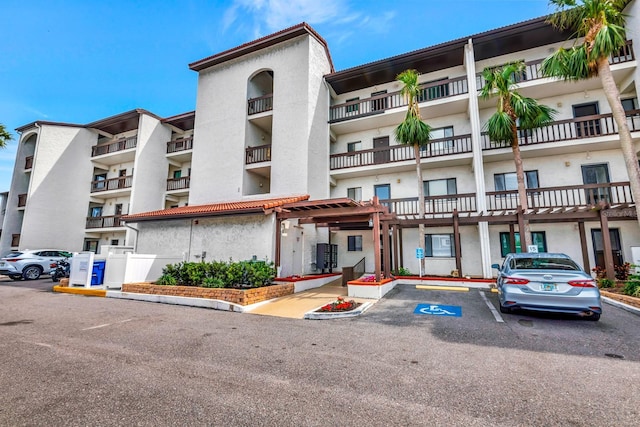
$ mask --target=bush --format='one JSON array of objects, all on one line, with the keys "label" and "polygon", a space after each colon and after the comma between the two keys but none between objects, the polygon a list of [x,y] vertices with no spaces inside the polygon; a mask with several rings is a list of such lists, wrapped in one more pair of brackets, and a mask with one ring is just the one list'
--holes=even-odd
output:
[{"label": "bush", "polygon": [[612,288],[614,285],[614,281],[611,280],[607,278],[599,278],[601,279],[597,279],[597,281],[599,288]]},{"label": "bush", "polygon": [[640,280],[634,275],[637,278],[634,278],[626,283],[623,289],[623,293],[630,296],[634,296],[637,294],[640,289]]},{"label": "bush", "polygon": [[161,277],[156,283],[160,285],[200,286],[209,288],[236,287],[262,287],[270,284],[275,277],[276,271],[273,262],[261,261],[244,261],[234,262],[230,259],[229,262],[218,261],[208,262],[183,262],[166,266]]},{"label": "bush", "polygon": [[616,279],[621,281],[625,281],[629,279],[630,269],[631,269],[631,265],[628,261],[622,265],[616,265],[614,266]]},{"label": "bush", "polygon": [[412,276],[412,273],[407,269],[403,267],[400,267],[395,273],[396,276]]}]

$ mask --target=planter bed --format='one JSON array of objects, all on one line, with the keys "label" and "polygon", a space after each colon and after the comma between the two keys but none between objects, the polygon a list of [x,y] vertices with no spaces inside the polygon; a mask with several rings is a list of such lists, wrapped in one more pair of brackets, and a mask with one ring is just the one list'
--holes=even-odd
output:
[{"label": "planter bed", "polygon": [[640,298],[630,296],[620,293],[616,292],[612,292],[606,289],[600,289],[601,296],[615,300],[640,309]]},{"label": "planter bed", "polygon": [[207,288],[191,286],[163,286],[150,283],[126,283],[122,285],[122,292],[183,297],[200,298],[227,301],[227,302],[244,306],[284,296],[293,294],[294,288],[293,283],[279,284],[256,288],[244,289],[222,288]]}]

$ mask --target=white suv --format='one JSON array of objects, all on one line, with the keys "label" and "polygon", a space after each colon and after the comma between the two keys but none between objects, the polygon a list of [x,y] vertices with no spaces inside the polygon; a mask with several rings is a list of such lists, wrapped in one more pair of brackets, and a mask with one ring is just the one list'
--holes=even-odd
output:
[{"label": "white suv", "polygon": [[0,259],[0,274],[6,275],[15,280],[19,280],[23,278],[26,280],[34,280],[39,278],[41,274],[49,272],[51,263],[63,258],[72,256],[72,254],[66,251],[54,249],[43,249],[39,250],[27,250],[12,252]]}]

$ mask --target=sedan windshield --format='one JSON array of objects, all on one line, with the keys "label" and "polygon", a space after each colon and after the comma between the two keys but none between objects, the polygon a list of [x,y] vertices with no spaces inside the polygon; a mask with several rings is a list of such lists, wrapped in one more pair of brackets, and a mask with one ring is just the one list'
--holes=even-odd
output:
[{"label": "sedan windshield", "polygon": [[555,270],[561,270],[578,271],[581,269],[572,260],[564,258],[518,258],[513,260],[512,268],[517,269],[526,269]]}]

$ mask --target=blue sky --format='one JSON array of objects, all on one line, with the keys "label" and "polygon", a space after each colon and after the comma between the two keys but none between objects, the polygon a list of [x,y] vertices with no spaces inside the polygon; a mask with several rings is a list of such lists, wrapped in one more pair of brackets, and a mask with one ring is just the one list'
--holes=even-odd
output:
[{"label": "blue sky", "polygon": [[304,21],[309,23],[327,42],[337,71],[544,15],[551,11],[546,0],[233,0],[226,1],[202,0],[109,0],[3,0],[0,9],[4,18],[0,30],[0,120],[14,135],[14,139],[5,150],[0,151],[0,191],[9,190],[18,136],[13,129],[37,120],[84,124],[136,108],[144,108],[164,118],[195,109],[197,73],[187,69],[190,63]]}]

